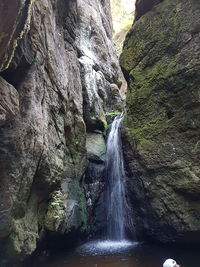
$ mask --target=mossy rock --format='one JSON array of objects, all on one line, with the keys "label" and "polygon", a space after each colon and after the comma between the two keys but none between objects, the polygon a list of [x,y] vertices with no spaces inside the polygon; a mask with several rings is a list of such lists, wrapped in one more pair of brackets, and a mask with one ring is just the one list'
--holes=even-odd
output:
[{"label": "mossy rock", "polygon": [[123,130],[125,145],[125,157],[127,157],[127,167],[129,179],[131,197],[139,206],[133,208],[138,215],[137,221],[138,231],[143,233],[163,242],[169,242],[180,241],[189,242],[187,238],[191,233],[199,235],[200,227],[198,223],[200,210],[198,195],[200,191],[198,184],[200,178],[199,167],[200,158],[199,149],[200,123],[199,89],[200,79],[199,74],[200,68],[198,63],[200,58],[198,20],[200,12],[196,7],[195,1],[177,0],[164,0],[150,11],[142,16],[135,24],[127,36],[120,60],[123,69],[128,81],[127,110],[123,124]]}]

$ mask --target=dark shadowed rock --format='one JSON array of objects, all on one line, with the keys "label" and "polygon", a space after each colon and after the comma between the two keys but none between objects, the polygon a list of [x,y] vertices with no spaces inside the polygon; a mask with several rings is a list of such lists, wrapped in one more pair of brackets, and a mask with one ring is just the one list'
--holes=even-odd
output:
[{"label": "dark shadowed rock", "polygon": [[30,0],[21,1],[6,0],[2,0],[0,4],[0,15],[1,19],[0,30],[0,71],[6,69],[9,65],[11,61],[13,56],[19,40],[22,38],[25,28],[26,22],[28,18],[28,14],[30,6],[32,1]]},{"label": "dark shadowed rock", "polygon": [[101,230],[104,226],[102,222],[104,219],[104,212],[102,212],[103,208],[102,202],[103,200],[104,181],[105,163],[105,159],[106,147],[105,140],[103,135],[99,133],[88,133],[87,135],[86,144],[88,161],[88,165],[85,173],[84,180],[86,185],[85,188],[87,199],[90,198],[92,205],[92,218],[89,218],[90,226],[93,233]]},{"label": "dark shadowed rock", "polygon": [[4,124],[6,120],[7,121],[8,121],[14,118],[19,112],[19,96],[17,91],[13,86],[8,83],[2,78],[0,76],[0,92],[1,90],[0,99],[0,126]]},{"label": "dark shadowed rock", "polygon": [[137,0],[136,3],[136,8],[135,19],[137,20],[147,12],[151,10],[155,5],[163,1],[164,0]]}]

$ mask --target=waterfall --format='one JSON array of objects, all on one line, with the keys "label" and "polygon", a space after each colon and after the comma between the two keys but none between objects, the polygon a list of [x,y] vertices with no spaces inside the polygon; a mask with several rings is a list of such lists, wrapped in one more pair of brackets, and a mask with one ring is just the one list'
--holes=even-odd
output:
[{"label": "waterfall", "polygon": [[107,141],[106,157],[105,162],[105,178],[106,182],[104,199],[106,220],[107,226],[107,231],[106,238],[102,240],[93,240],[83,245],[79,249],[80,253],[84,253],[84,255],[103,255],[108,253],[116,253],[128,250],[138,245],[138,243],[130,241],[126,239],[126,232],[127,228],[131,228],[128,230],[132,233],[134,228],[132,222],[131,217],[132,211],[128,203],[126,195],[126,180],[122,147],[121,139],[120,126],[121,122],[123,118],[123,114],[116,117],[111,126]]},{"label": "waterfall", "polygon": [[107,142],[106,161],[105,171],[106,179],[106,186],[105,203],[106,207],[107,227],[107,238],[111,240],[115,240],[119,241],[125,239],[125,227],[127,223],[128,215],[128,205],[125,192],[125,177],[124,162],[122,148],[120,130],[120,124],[123,118],[123,114],[116,117],[111,126],[111,129],[108,138]]}]

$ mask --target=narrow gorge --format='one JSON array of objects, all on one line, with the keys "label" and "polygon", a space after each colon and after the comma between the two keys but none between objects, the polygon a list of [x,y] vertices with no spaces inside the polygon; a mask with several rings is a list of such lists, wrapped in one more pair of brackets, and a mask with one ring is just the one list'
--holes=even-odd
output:
[{"label": "narrow gorge", "polygon": [[[159,256],[140,246],[140,241],[152,243],[164,244],[180,246],[199,245],[200,236],[200,74],[200,2],[196,0],[135,0],[111,0],[1,0],[0,7],[0,219],[0,267],[65,266],[52,263],[51,253],[65,249],[69,251],[87,241],[100,240],[125,240],[126,246],[132,249],[138,246],[137,255],[131,258],[129,265],[116,265],[113,261],[109,266],[161,267],[165,257],[173,257],[175,252],[161,251]],[[178,259],[183,262],[182,267],[198,267],[197,254],[177,253]],[[87,266],[106,266],[103,257],[96,264],[90,258],[85,265],[77,265],[77,261],[83,251],[83,247],[67,266],[72,267]],[[50,259],[48,263],[39,263],[39,253],[44,258]],[[89,242],[89,253],[98,253]],[[145,262],[145,252],[153,257]],[[193,264],[187,265],[192,254]],[[123,119],[118,115],[124,112]],[[143,255],[143,259],[136,256]]]}]

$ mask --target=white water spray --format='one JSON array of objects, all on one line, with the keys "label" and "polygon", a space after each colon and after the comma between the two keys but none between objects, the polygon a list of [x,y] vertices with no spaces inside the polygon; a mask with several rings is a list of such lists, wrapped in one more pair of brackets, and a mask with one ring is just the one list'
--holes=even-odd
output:
[{"label": "white water spray", "polygon": [[107,239],[112,240],[121,241],[125,239],[125,230],[128,220],[128,214],[129,208],[126,197],[125,184],[125,177],[124,162],[122,148],[120,130],[120,124],[123,118],[122,114],[116,117],[111,126],[111,129],[108,138],[107,142],[106,163],[106,198],[105,203],[106,201],[107,229]]},{"label": "white water spray", "polygon": [[107,142],[106,161],[105,172],[106,184],[105,197],[106,217],[107,229],[106,236],[105,240],[98,240],[89,242],[80,247],[79,250],[80,253],[86,255],[99,255],[119,253],[127,251],[138,245],[138,243],[129,241],[126,238],[126,228],[132,226],[131,221],[129,217],[130,209],[126,196],[126,188],[125,184],[126,180],[124,167],[124,163],[122,147],[121,141],[120,126],[121,122],[123,118],[123,114],[116,117],[111,126],[111,129],[108,138]]}]

